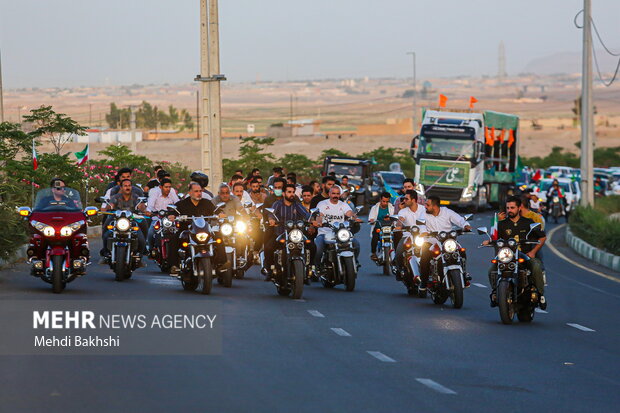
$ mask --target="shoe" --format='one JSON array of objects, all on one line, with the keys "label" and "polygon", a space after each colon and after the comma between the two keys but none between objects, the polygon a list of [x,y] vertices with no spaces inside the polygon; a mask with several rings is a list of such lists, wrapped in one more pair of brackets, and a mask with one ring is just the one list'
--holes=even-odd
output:
[{"label": "shoe", "polygon": [[267,273],[265,275],[264,281],[266,282],[270,282],[274,279],[273,277],[273,273],[271,271],[267,271]]},{"label": "shoe", "polygon": [[400,268],[399,268],[396,270],[395,277],[397,281],[402,281],[404,273],[404,270]]},{"label": "shoe", "polygon": [[544,295],[540,295],[539,302],[539,308],[544,311],[547,307],[547,303],[545,298]]},{"label": "shoe", "polygon": [[497,307],[498,306],[496,293],[494,290],[490,295],[490,304],[491,308]]},{"label": "shoe", "polygon": [[471,284],[470,280],[467,280],[466,278],[465,283],[465,288],[469,288]]},{"label": "shoe", "polygon": [[370,255],[370,259],[374,261],[377,261],[378,259],[377,255],[375,254],[377,253],[373,253]]},{"label": "shoe", "polygon": [[421,278],[418,276],[414,276],[413,279],[413,283],[417,285],[420,285],[421,283]]},{"label": "shoe", "polygon": [[176,266],[172,265],[170,269],[170,276],[175,277],[179,275],[180,269]]},{"label": "shoe", "polygon": [[465,280],[467,281],[471,281],[472,279],[471,275],[469,275],[471,274],[467,272],[466,274],[465,272]]}]

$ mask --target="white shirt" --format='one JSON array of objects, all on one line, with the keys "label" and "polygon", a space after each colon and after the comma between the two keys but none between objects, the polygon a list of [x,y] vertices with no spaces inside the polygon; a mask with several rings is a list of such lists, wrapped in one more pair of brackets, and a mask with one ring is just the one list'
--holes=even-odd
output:
[{"label": "white shirt", "polygon": [[420,230],[420,233],[426,232],[426,227],[423,225],[417,225],[416,222],[418,220],[422,220],[427,219],[426,212],[424,206],[418,205],[417,209],[415,212],[411,210],[412,209],[407,207],[398,211],[398,216],[403,218],[401,221],[404,226],[418,226]]},{"label": "white shirt", "polygon": [[147,204],[147,210],[151,212],[155,212],[168,209],[168,205],[172,204],[176,204],[179,200],[175,190],[172,188],[168,196],[164,197],[161,192],[161,190],[157,191],[154,191],[155,187],[149,192],[153,191],[153,193],[150,193]]},{"label": "white shirt", "polygon": [[426,227],[429,233],[430,232],[452,231],[454,225],[455,226],[461,229],[468,225],[467,221],[457,213],[445,207],[440,207],[440,211],[438,215],[434,216],[430,214],[426,214]]},{"label": "white shirt", "polygon": [[[317,204],[317,207],[322,217],[324,223],[328,223],[331,224],[339,222],[345,222],[346,213],[353,210],[345,203],[339,200],[336,204],[332,204],[331,200],[327,199],[322,201]],[[330,234],[332,230],[330,228],[326,228],[320,227],[318,230],[318,235],[325,235]]]}]

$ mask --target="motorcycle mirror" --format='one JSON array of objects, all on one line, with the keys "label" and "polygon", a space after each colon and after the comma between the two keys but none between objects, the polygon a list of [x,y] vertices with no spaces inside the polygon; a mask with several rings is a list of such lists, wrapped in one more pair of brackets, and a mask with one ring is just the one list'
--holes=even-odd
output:
[{"label": "motorcycle mirror", "polygon": [[425,219],[417,219],[416,221],[416,225],[425,225],[426,221]]},{"label": "motorcycle mirror", "polygon": [[216,211],[222,208],[226,205],[224,202],[219,202],[216,206],[215,211]]},{"label": "motorcycle mirror", "polygon": [[30,207],[19,207],[18,210],[18,214],[23,217],[27,217],[31,215],[32,212]]},{"label": "motorcycle mirror", "polygon": [[148,199],[147,197],[139,197],[138,199],[140,203],[146,203]]},{"label": "motorcycle mirror", "polygon": [[252,203],[248,202],[247,202],[243,204],[243,207],[246,208],[250,208],[252,205]]},{"label": "motorcycle mirror", "polygon": [[477,231],[479,235],[488,234],[488,230],[487,227],[480,227],[476,229],[478,230]]},{"label": "motorcycle mirror", "polygon": [[363,208],[363,206],[358,206],[356,207],[355,207],[358,214],[360,213],[360,212]]},{"label": "motorcycle mirror", "polygon": [[180,199],[184,198],[185,194],[184,196],[184,193],[180,192],[178,193],[177,194],[178,198]]},{"label": "motorcycle mirror", "polygon": [[104,203],[105,201],[104,197],[97,197],[96,199],[95,197],[95,202],[100,203]]},{"label": "motorcycle mirror", "polygon": [[265,211],[270,212],[268,213],[274,214],[274,211],[276,211],[272,208],[265,208]]},{"label": "motorcycle mirror", "polygon": [[466,214],[465,216],[464,214],[464,218],[466,221],[470,221],[472,219],[473,215],[474,214]]},{"label": "motorcycle mirror", "polygon": [[229,222],[232,222],[230,223],[234,222],[234,217],[232,216],[228,216],[230,217],[227,217]]},{"label": "motorcycle mirror", "polygon": [[531,224],[530,225],[530,231],[531,231],[540,226],[542,225],[539,223],[533,223]]},{"label": "motorcycle mirror", "polygon": [[263,203],[259,203],[261,204],[256,204],[256,208],[258,209],[262,207],[263,205]]},{"label": "motorcycle mirror", "polygon": [[96,215],[98,212],[99,211],[97,207],[91,206],[84,208],[84,213],[88,216],[90,217]]}]

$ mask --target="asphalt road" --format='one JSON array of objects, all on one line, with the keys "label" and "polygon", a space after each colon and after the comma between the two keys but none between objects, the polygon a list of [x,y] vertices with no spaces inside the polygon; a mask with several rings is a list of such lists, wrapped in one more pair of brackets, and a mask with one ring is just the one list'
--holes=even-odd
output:
[{"label": "asphalt road", "polygon": [[[579,268],[546,250],[548,312],[537,314],[532,324],[501,325],[497,309],[489,308],[487,271],[493,251],[475,248],[483,238],[477,235],[463,236],[460,240],[468,249],[473,285],[465,291],[465,306],[459,310],[433,304],[431,300],[409,297],[403,285],[380,274],[380,269],[370,261],[367,226],[357,235],[362,244],[362,268],[355,292],[348,293],[340,286],[328,291],[316,283],[305,289],[302,301],[277,296],[274,285],[263,282],[256,265],[243,280],[235,280],[232,290],[216,286],[211,296],[183,292],[179,282],[161,274],[152,262],[127,282],[115,283],[109,267],[92,264],[86,276],[69,285],[62,295],[52,295],[50,286],[29,275],[25,263],[0,273],[0,299],[21,299],[88,300],[92,299],[219,300],[224,333],[224,353],[216,356],[0,356],[0,412],[35,411],[205,411],[334,412],[357,411],[388,412],[413,411],[425,412],[544,411],[615,411],[620,402],[620,276],[578,258],[563,244],[561,230],[554,234],[554,243],[566,256],[595,270],[618,277],[618,283]],[[476,216],[472,226],[489,225],[490,214]]]}]

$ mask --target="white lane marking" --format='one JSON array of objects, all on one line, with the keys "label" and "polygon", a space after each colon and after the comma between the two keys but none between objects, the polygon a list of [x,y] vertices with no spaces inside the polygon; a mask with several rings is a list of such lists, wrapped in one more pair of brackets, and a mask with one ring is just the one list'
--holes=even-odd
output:
[{"label": "white lane marking", "polygon": [[562,224],[549,232],[548,237],[546,244],[556,255],[575,266],[594,274],[615,282],[620,283],[620,279],[589,268],[574,261],[567,257],[558,250],[552,243],[552,238],[556,231],[565,226],[567,224]]},{"label": "white lane marking", "polygon": [[417,381],[426,386],[440,393],[454,395],[458,394],[456,392],[430,379],[424,378],[416,378],[416,382]]},{"label": "white lane marking", "polygon": [[179,281],[175,279],[169,278],[154,278],[147,281],[152,284],[170,285],[174,285],[179,284]]},{"label": "white lane marking", "polygon": [[352,335],[348,333],[348,332],[341,328],[330,328],[333,332],[340,336],[346,337],[350,337]]},{"label": "white lane marking", "polygon": [[322,318],[326,317],[325,316],[317,310],[307,310],[309,314],[310,314],[315,317]]},{"label": "white lane marking", "polygon": [[485,285],[478,283],[472,283],[472,285],[473,285],[480,288],[487,288],[486,285]]},{"label": "white lane marking", "polygon": [[389,362],[393,363],[396,362],[395,360],[378,351],[367,351],[367,353],[374,357],[383,362]]},{"label": "white lane marking", "polygon": [[537,308],[536,307],[535,312],[545,314],[549,313],[548,312],[539,308]]},{"label": "white lane marking", "polygon": [[589,328],[576,323],[566,323],[567,325],[585,332],[595,332],[595,330]]},{"label": "white lane marking", "polygon": [[304,299],[295,299],[292,301],[299,302],[306,302],[306,300]]}]

